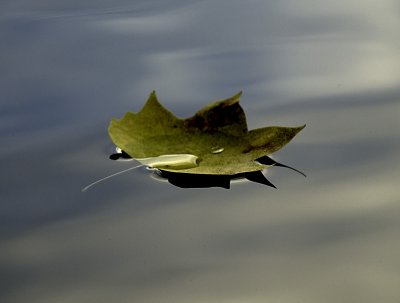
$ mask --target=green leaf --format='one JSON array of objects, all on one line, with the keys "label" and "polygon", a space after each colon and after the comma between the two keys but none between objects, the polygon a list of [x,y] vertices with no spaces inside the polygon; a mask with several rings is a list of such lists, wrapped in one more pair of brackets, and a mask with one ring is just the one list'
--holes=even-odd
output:
[{"label": "green leaf", "polygon": [[298,127],[289,127],[271,126],[248,131],[245,114],[239,103],[241,92],[228,99],[215,102],[199,110],[194,116],[184,119],[177,117],[160,104],[154,91],[153,91],[144,107],[137,113],[128,112],[122,119],[112,119],[108,131],[113,143],[133,158],[145,164],[165,171],[182,173],[220,175],[234,175],[242,173],[260,171],[270,166],[258,163],[257,159],[270,154],[278,150],[288,143],[305,125]]}]

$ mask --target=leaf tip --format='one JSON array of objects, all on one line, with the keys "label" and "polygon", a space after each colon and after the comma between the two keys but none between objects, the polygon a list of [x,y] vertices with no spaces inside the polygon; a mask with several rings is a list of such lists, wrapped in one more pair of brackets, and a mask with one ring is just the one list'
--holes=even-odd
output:
[{"label": "leaf tip", "polygon": [[148,100],[157,100],[158,101],[157,95],[155,90],[153,90],[150,94]]},{"label": "leaf tip", "polygon": [[232,104],[239,102],[241,96],[243,92],[242,90],[241,90],[230,98],[227,100],[229,100],[233,103]]},{"label": "leaf tip", "polygon": [[293,128],[293,130],[295,130],[296,135],[298,133],[306,127],[306,124],[303,124],[303,125],[296,127]]},{"label": "leaf tip", "polygon": [[150,94],[147,101],[145,105],[143,106],[142,111],[146,109],[147,108],[152,108],[154,106],[161,107],[161,105],[159,101],[155,90],[153,90]]}]

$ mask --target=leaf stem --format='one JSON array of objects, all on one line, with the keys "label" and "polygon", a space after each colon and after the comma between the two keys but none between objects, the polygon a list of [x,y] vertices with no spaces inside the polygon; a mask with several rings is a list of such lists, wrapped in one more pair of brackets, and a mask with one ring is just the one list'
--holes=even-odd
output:
[{"label": "leaf stem", "polygon": [[84,187],[81,191],[84,192],[90,188],[91,187],[103,181],[108,179],[126,172],[140,167],[145,165],[141,164],[133,167],[131,167],[129,168],[110,175],[100,179]]}]

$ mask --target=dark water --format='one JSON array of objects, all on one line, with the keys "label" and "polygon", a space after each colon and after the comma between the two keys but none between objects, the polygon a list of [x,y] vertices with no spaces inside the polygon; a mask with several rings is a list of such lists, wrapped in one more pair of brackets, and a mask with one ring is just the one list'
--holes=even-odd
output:
[{"label": "dark water", "polygon": [[[0,199],[0,302],[266,302],[400,302],[400,243],[400,188],[400,111],[399,4],[395,1],[339,1],[333,2],[297,1],[88,1],[12,1],[0,2],[0,130],[2,142]],[[94,180],[134,164],[107,160],[111,145],[106,130],[110,119],[130,110],[138,111],[153,88],[157,90],[160,101],[179,116],[189,116],[206,103],[244,91],[241,103],[247,115],[250,129],[267,125],[308,125],[290,144],[276,154],[276,159],[307,172],[307,179],[282,168],[271,169],[267,174],[279,190],[252,183],[235,183],[231,189],[183,189],[152,179],[146,171],[139,169],[114,178],[82,193],[81,188]]]}]

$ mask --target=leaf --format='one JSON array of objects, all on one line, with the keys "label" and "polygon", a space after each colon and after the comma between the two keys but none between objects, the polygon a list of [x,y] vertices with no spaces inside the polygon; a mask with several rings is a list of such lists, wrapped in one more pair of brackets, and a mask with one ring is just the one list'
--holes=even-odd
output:
[{"label": "leaf", "polygon": [[184,119],[177,117],[160,104],[154,91],[152,91],[144,107],[137,113],[128,112],[122,119],[112,119],[108,131],[112,141],[128,155],[145,164],[169,172],[193,174],[222,175],[234,175],[244,173],[260,171],[272,165],[259,163],[256,160],[277,151],[289,142],[305,125],[298,127],[289,127],[271,126],[248,131],[245,114],[239,103],[241,92],[228,99],[215,102],[199,110],[194,116]]}]

